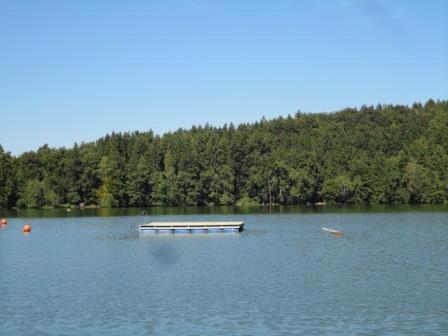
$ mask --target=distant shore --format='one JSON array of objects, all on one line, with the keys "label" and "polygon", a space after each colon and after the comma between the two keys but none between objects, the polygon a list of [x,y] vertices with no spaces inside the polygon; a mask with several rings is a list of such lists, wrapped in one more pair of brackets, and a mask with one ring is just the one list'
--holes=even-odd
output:
[{"label": "distant shore", "polygon": [[158,136],[151,132],[115,133],[109,134],[95,142],[76,144],[71,148],[54,148],[44,145],[35,152],[28,152],[16,157],[0,148],[0,207],[34,208],[53,207],[73,208],[82,204],[101,208],[160,206],[243,206],[303,204],[323,206],[323,204],[445,204],[448,198],[448,101],[435,101],[430,99],[425,104],[415,103],[411,106],[391,105],[364,106],[359,109],[349,108],[333,113],[297,113],[291,116],[238,125],[229,124],[222,127],[198,126]]}]

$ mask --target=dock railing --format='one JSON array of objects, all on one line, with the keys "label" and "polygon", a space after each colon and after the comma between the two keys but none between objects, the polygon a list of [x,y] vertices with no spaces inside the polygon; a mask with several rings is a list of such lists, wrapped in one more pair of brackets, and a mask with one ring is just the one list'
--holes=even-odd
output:
[{"label": "dock railing", "polygon": [[142,210],[140,214],[140,217],[141,215],[144,219],[144,224],[148,223],[148,212],[146,210]]},{"label": "dock railing", "polygon": [[[134,233],[139,231],[139,228],[141,224],[145,224],[148,223],[148,212],[145,210],[141,210],[139,213],[138,221],[131,224],[131,231],[134,232]],[[143,223],[141,223],[142,221],[143,218]]]}]

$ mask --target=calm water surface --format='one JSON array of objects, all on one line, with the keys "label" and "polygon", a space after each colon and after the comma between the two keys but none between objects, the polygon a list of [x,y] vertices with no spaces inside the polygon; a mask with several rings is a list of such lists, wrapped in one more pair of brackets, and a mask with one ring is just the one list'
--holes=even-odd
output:
[{"label": "calm water surface", "polygon": [[[302,335],[320,334],[363,335],[448,335],[448,212],[446,207],[425,208],[383,209],[379,211],[357,210],[281,211],[256,213],[236,211],[207,211],[201,214],[183,210],[152,216],[153,220],[245,220],[247,229],[239,234],[219,234],[180,236],[139,234],[132,231],[133,226],[141,221],[136,211],[120,210],[100,216],[88,216],[89,212],[55,213],[23,213],[19,216],[10,218],[8,227],[0,230],[0,335]],[[347,236],[339,238],[321,232],[321,226],[343,230]],[[24,235],[20,229],[25,222],[33,227],[32,234]]]}]

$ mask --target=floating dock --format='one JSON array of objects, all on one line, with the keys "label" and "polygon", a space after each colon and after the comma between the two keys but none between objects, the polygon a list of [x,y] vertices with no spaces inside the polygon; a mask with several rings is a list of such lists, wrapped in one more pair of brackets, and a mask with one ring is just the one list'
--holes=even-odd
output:
[{"label": "floating dock", "polygon": [[143,224],[139,226],[139,232],[159,233],[184,234],[207,233],[232,233],[239,232],[243,231],[244,227],[244,222],[152,222]]},{"label": "floating dock", "polygon": [[342,236],[345,234],[341,231],[335,230],[334,229],[322,228],[323,231],[327,232],[336,236]]}]

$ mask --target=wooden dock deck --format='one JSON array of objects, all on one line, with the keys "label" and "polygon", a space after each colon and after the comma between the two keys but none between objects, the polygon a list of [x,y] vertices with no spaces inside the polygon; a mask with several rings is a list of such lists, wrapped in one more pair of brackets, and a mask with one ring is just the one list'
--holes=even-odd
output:
[{"label": "wooden dock deck", "polygon": [[139,225],[139,231],[145,231],[155,233],[202,233],[235,232],[239,232],[243,231],[244,227],[244,222],[240,221],[236,221],[232,222],[151,222]]}]

